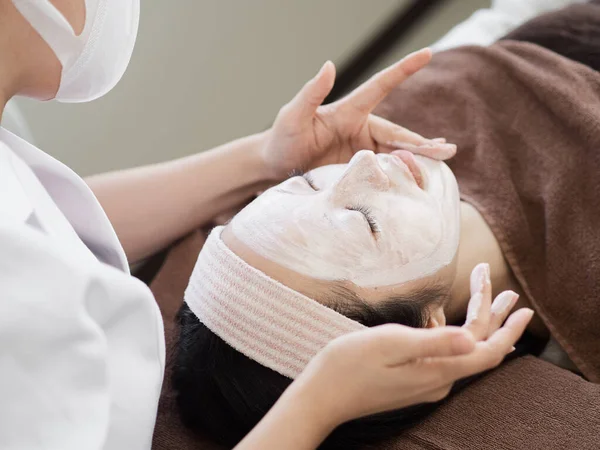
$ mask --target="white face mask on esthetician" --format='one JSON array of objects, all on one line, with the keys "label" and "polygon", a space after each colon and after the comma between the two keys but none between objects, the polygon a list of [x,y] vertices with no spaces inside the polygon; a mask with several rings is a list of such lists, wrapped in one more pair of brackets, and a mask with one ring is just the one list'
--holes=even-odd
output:
[{"label": "white face mask on esthetician", "polygon": [[130,61],[138,30],[140,7],[139,0],[85,0],[86,18],[83,31],[78,37],[70,24],[49,0],[12,0],[15,6],[52,49],[63,66],[61,81],[55,99],[62,102],[73,103],[92,101],[108,93],[121,79]]}]

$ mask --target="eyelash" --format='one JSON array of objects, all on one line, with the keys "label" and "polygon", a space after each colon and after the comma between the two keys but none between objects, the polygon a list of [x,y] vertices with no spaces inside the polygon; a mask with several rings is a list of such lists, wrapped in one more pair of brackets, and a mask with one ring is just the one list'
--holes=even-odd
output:
[{"label": "eyelash", "polygon": [[290,178],[296,177],[300,177],[304,178],[307,183],[313,190],[317,191],[319,190],[316,186],[315,181],[312,175],[309,173],[304,172],[302,169],[294,169],[290,174]]},{"label": "eyelash", "polygon": [[320,190],[316,187],[314,179],[311,174],[307,173],[306,173],[301,176],[306,180],[306,181],[310,187],[316,191]]},{"label": "eyelash", "polygon": [[[365,218],[366,219],[371,230],[374,234],[378,233],[380,230],[374,218],[371,211],[368,207],[359,205],[347,207],[348,210],[355,211],[362,213]],[[316,187],[314,179],[310,173],[306,173],[302,170],[296,169],[290,175],[290,177],[299,176],[304,178],[309,186],[316,191],[320,190]]]},{"label": "eyelash", "polygon": [[380,230],[369,208],[362,206],[358,205],[356,206],[351,206],[347,207],[348,210],[355,211],[362,213],[366,219],[373,234],[377,234]]}]

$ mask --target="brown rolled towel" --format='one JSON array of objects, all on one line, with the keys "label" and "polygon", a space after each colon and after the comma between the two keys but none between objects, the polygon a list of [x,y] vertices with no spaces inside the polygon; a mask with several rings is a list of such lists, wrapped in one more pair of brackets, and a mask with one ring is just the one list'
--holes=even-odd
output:
[{"label": "brown rolled towel", "polygon": [[596,0],[590,4],[576,4],[563,9],[536,17],[509,33],[504,39],[530,42],[551,50],[563,56],[588,66],[596,70],[600,70],[600,47],[598,43],[600,32],[600,0]]}]

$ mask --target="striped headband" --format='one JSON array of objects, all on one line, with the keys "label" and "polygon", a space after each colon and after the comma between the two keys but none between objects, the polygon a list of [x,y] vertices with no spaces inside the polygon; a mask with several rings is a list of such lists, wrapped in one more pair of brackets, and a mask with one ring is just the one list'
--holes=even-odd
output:
[{"label": "striped headband", "polygon": [[216,227],[210,234],[198,258],[185,293],[185,302],[202,323],[233,348],[262,365],[292,379],[296,378],[316,354],[332,340],[345,334],[364,329],[362,325],[302,294],[291,289],[248,264],[230,250],[221,239],[222,227]]}]

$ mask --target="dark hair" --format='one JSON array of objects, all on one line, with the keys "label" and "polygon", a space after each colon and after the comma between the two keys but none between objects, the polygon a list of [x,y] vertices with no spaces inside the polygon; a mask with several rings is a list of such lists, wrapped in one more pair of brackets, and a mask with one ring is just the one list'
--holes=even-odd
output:
[{"label": "dark hair", "polygon": [[[173,373],[173,385],[177,394],[177,403],[184,424],[191,429],[204,433],[221,444],[233,447],[258,423],[289,385],[292,380],[252,360],[231,347],[199,321],[185,303],[179,312],[180,335]],[[450,293],[440,288],[429,288],[409,296],[389,299],[377,305],[368,304],[353,292],[338,285],[326,303],[339,312],[369,327],[390,323],[398,323],[413,327],[424,327],[429,319],[428,306],[444,302]],[[435,409],[436,404],[424,404],[361,418],[341,425],[327,438],[320,448],[325,449],[357,449],[388,439],[421,420]]]}]

